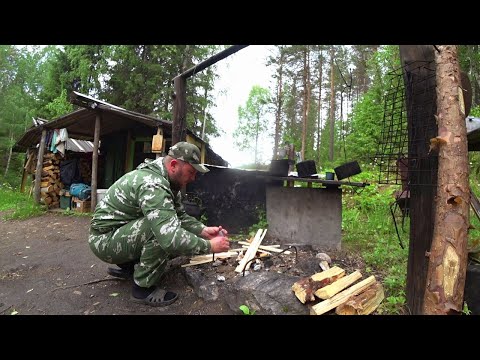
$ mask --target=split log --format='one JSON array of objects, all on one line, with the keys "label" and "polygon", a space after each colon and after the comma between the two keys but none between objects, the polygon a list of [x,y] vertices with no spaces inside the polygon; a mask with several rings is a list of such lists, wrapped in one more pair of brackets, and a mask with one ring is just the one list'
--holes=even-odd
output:
[{"label": "split log", "polygon": [[336,294],[345,289],[352,284],[361,278],[362,274],[358,270],[336,281],[329,285],[321,288],[314,292],[316,296],[323,300],[328,299],[332,297]]},{"label": "split log", "polygon": [[55,169],[54,168],[54,166],[53,165],[49,165],[51,166],[43,167],[43,171],[47,171]]},{"label": "split log", "polygon": [[41,192],[49,193],[53,191],[53,187],[51,184],[50,186],[44,187],[41,188]]},{"label": "split log", "polygon": [[319,289],[332,283],[338,279],[344,276],[345,272],[346,271],[336,266],[334,266],[328,270],[320,273],[317,273],[309,277],[301,279],[292,285],[292,291],[294,291],[296,297],[303,303],[310,301],[314,301],[315,299],[314,293]]},{"label": "split log", "polygon": [[319,315],[323,314],[336,307],[346,302],[353,296],[362,292],[376,281],[374,274],[368,278],[344,290],[333,297],[329,299],[323,301],[311,307],[310,315]]},{"label": "split log", "polygon": [[335,311],[337,315],[368,315],[375,311],[376,309],[384,299],[384,291],[383,287],[379,282],[375,282],[363,292],[351,298],[345,303],[338,306]]}]

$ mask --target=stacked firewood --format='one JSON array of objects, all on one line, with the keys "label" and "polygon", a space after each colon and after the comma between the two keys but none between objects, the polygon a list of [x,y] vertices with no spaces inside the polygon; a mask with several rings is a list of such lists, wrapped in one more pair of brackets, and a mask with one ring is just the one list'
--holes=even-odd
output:
[{"label": "stacked firewood", "polygon": [[303,303],[316,300],[316,297],[323,300],[312,306],[310,312],[311,315],[320,315],[326,313],[335,308],[335,312],[340,315],[367,315],[376,310],[384,298],[384,291],[382,285],[378,282],[373,275],[355,284],[353,284],[363,276],[358,270],[346,276],[345,275],[345,270],[335,266],[322,272],[300,280],[291,287],[297,298]]},{"label": "stacked firewood", "polygon": [[60,192],[64,187],[64,186],[60,179],[60,168],[59,164],[63,157],[58,153],[57,154],[51,153],[46,153],[43,158],[43,162],[41,178],[41,202],[45,204],[50,208],[55,208],[59,207],[59,200]]},{"label": "stacked firewood", "polygon": [[90,184],[92,175],[92,166],[91,162],[84,158],[80,158],[79,164],[80,174],[84,183],[86,184]]}]

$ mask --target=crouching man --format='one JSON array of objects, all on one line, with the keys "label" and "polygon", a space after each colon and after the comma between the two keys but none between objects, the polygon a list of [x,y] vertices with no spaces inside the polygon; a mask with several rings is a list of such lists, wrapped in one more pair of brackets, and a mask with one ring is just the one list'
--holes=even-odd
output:
[{"label": "crouching man", "polygon": [[170,148],[167,156],[145,162],[132,171],[119,178],[107,191],[96,207],[91,223],[89,239],[89,245],[94,254],[103,261],[112,264],[117,264],[118,268],[111,267],[107,270],[110,275],[126,278],[133,276],[132,301],[153,306],[165,306],[174,302],[179,296],[173,292],[160,288],[158,283],[165,271],[168,260],[181,255],[190,256],[200,254],[228,251],[230,243],[226,237],[227,231],[220,226],[208,227],[185,212],[181,200],[181,189],[195,179],[197,172],[204,173],[210,171],[200,161],[200,151],[195,145],[185,142],[179,142]]}]

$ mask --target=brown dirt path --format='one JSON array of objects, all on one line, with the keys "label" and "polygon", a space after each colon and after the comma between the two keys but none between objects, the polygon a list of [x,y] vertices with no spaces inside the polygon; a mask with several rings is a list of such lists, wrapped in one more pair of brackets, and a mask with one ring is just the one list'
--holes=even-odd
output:
[{"label": "brown dirt path", "polygon": [[105,273],[108,265],[95,257],[88,247],[87,240],[90,217],[68,216],[58,213],[50,212],[41,216],[23,220],[0,220],[0,233],[2,237],[0,244],[0,314],[8,315],[15,311],[20,315],[36,314],[63,315],[101,314],[106,315],[116,314],[206,315],[221,315],[234,314],[223,301],[206,302],[197,296],[185,280],[178,267],[174,267],[166,276],[162,284],[166,288],[179,293],[179,299],[171,306],[156,308],[134,303],[129,300],[131,284],[128,280],[115,279]]}]

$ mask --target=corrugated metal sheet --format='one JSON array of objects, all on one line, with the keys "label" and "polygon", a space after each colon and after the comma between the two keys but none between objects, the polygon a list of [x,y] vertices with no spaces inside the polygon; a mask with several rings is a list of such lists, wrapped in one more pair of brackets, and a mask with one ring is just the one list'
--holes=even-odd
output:
[{"label": "corrugated metal sheet", "polygon": [[80,140],[69,138],[66,145],[66,150],[72,151],[75,152],[81,152],[86,153],[93,152],[93,142],[82,140]]}]

